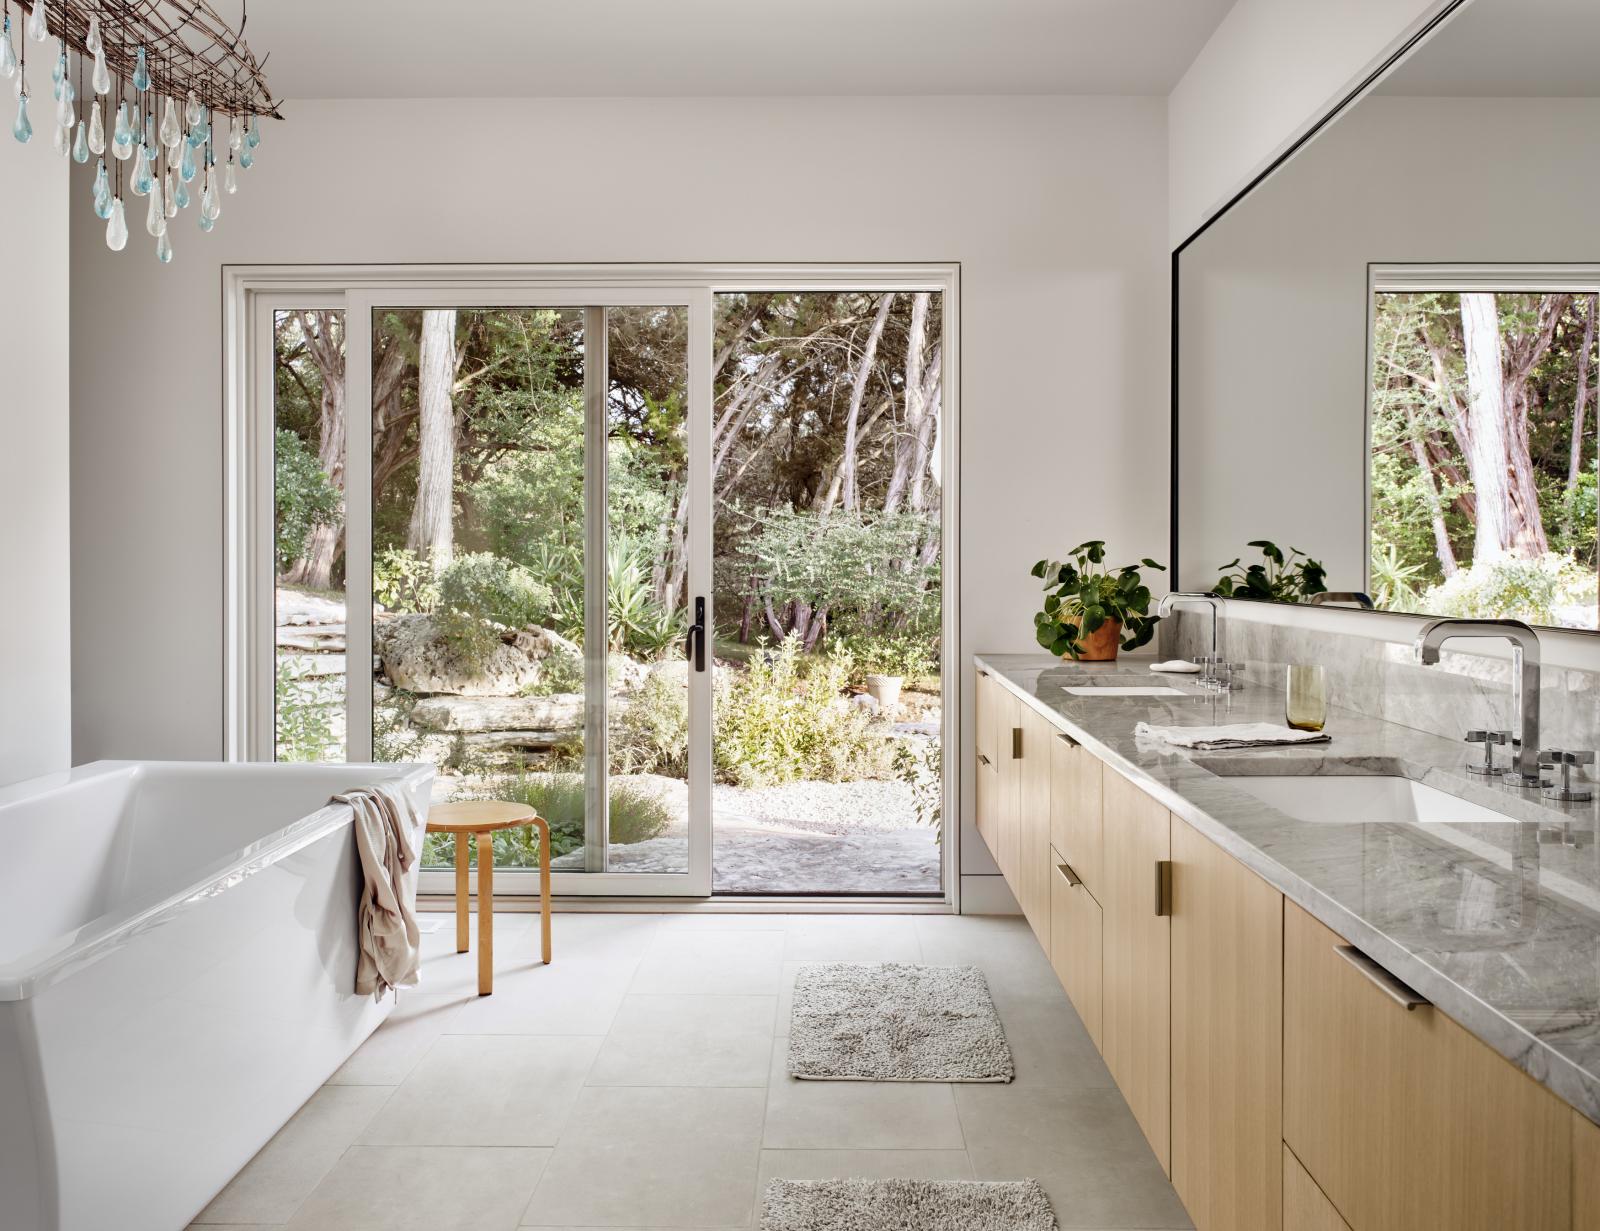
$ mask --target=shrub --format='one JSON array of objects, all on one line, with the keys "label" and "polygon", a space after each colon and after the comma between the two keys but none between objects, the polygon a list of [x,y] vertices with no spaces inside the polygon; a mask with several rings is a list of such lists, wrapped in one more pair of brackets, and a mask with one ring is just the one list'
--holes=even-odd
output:
[{"label": "shrub", "polygon": [[439,600],[439,586],[433,569],[421,556],[405,548],[388,548],[374,557],[372,578],[374,598],[390,613],[425,613],[433,611]]},{"label": "shrub", "polygon": [[280,657],[276,665],[276,757],[279,762],[317,762],[343,759],[344,750],[333,729],[333,712],[342,702],[342,697],[335,699],[324,693],[316,679],[297,675],[288,661]]},{"label": "shrub", "polygon": [[937,637],[900,633],[855,633],[840,639],[837,652],[847,653],[852,664],[851,679],[857,683],[868,673],[899,676],[911,683],[937,680],[939,673],[939,646]]},{"label": "shrub", "polygon": [[542,661],[538,680],[522,689],[523,695],[547,695],[577,693],[584,690],[585,670],[582,656],[557,645]]},{"label": "shrub", "polygon": [[657,669],[652,673],[611,723],[609,750],[612,772],[619,774],[655,773],[680,778],[687,778],[688,712],[685,677]]},{"label": "shrub", "polygon": [[437,622],[445,642],[467,662],[485,663],[498,641],[499,628],[519,628],[548,619],[553,602],[550,590],[525,569],[490,553],[469,553],[458,557],[439,574]]},{"label": "shrub", "polygon": [[895,776],[911,788],[913,808],[919,822],[931,826],[935,831],[936,840],[942,843],[943,767],[941,742],[936,738],[923,742],[920,748],[908,743],[901,743],[895,752],[892,763]]},{"label": "shrub", "polygon": [[275,508],[274,545],[277,567],[284,572],[304,556],[312,530],[319,525],[337,525],[342,496],[322,469],[316,456],[302,438],[292,430],[281,428],[275,432]]},{"label": "shrub", "polygon": [[1550,553],[1534,558],[1506,557],[1496,561],[1475,563],[1422,594],[1420,609],[1433,615],[1472,618],[1515,618],[1534,624],[1586,626],[1573,609],[1584,608],[1583,617],[1591,615],[1596,602],[1597,584],[1595,575],[1566,556]]},{"label": "shrub", "polygon": [[612,649],[629,651],[645,657],[659,657],[663,650],[682,639],[686,630],[681,612],[668,609],[656,597],[652,576],[656,556],[654,544],[614,536],[607,550],[608,586],[608,636]]},{"label": "shrub", "polygon": [[847,661],[831,655],[803,658],[799,637],[789,636],[775,651],[755,656],[744,670],[720,673],[715,692],[714,733],[714,765],[718,779],[743,786],[765,786],[800,780],[845,781],[883,776],[888,768],[885,742],[870,732],[868,716],[842,698],[849,672]]}]

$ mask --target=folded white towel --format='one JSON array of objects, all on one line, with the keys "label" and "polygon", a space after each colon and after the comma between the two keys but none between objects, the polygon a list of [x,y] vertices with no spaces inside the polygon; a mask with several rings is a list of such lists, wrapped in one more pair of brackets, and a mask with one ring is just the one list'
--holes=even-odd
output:
[{"label": "folded white towel", "polygon": [[1192,674],[1200,672],[1201,668],[1199,664],[1184,659],[1175,659],[1151,664],[1149,669],[1154,672]]},{"label": "folded white towel", "polygon": [[1181,747],[1204,750],[1246,747],[1329,742],[1330,738],[1325,732],[1302,731],[1283,725],[1268,723],[1252,723],[1211,726],[1155,726],[1141,721],[1136,726],[1134,734]]}]

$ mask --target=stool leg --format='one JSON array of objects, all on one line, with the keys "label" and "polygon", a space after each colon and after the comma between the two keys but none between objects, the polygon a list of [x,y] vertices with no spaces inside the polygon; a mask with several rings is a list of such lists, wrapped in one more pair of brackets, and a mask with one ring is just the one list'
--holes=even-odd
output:
[{"label": "stool leg", "polygon": [[458,832],[454,837],[455,851],[456,941],[458,954],[469,950],[469,928],[470,878],[469,863],[471,846],[469,836]]},{"label": "stool leg", "polygon": [[533,822],[539,830],[540,846],[540,880],[542,957],[544,964],[549,965],[552,960],[551,875],[551,839],[548,823],[541,818]]},{"label": "stool leg", "polygon": [[479,967],[478,978],[478,995],[490,995],[493,989],[493,864],[492,833],[481,832],[476,835],[478,854]]}]

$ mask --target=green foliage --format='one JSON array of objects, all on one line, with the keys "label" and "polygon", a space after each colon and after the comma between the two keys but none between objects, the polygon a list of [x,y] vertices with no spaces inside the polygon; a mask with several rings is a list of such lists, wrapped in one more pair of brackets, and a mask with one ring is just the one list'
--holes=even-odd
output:
[{"label": "green foliage", "polygon": [[1515,618],[1531,624],[1585,626],[1570,610],[1585,607],[1584,616],[1590,616],[1597,599],[1597,577],[1567,557],[1550,553],[1534,559],[1506,557],[1496,561],[1476,563],[1422,594],[1420,607],[1429,614],[1467,618]]},{"label": "green foliage", "polygon": [[652,567],[658,559],[654,544],[613,535],[607,551],[608,583],[608,635],[611,648],[647,658],[659,657],[665,649],[675,645],[685,636],[686,628],[681,611],[669,610],[657,600],[652,575]]},{"label": "green foliage", "polygon": [[585,668],[582,656],[558,646],[543,659],[537,681],[525,687],[522,694],[527,696],[577,693],[583,691],[585,680]]},{"label": "green foliage", "polygon": [[439,603],[439,589],[437,576],[429,563],[417,554],[405,548],[388,548],[374,555],[372,581],[374,598],[387,611],[395,613],[425,613],[433,611]]},{"label": "green foliage", "polygon": [[457,557],[439,576],[436,620],[444,641],[468,662],[484,664],[498,643],[501,628],[517,629],[532,624],[540,624],[549,615],[554,601],[550,590],[525,569],[490,553],[470,553]]},{"label": "green foliage", "polygon": [[1370,561],[1371,596],[1377,609],[1402,612],[1418,612],[1422,610],[1420,606],[1420,588],[1425,574],[1424,565],[1405,562],[1395,543],[1381,543],[1375,540]]},{"label": "green foliage", "polygon": [[1223,574],[1211,591],[1217,596],[1283,603],[1298,603],[1313,594],[1326,592],[1325,570],[1321,563],[1303,555],[1299,548],[1291,548],[1287,557],[1275,543],[1267,540],[1253,540],[1247,545],[1261,549],[1265,561],[1242,568],[1240,558],[1220,567]]},{"label": "green foliage", "polygon": [[305,554],[312,531],[317,525],[338,525],[341,508],[341,495],[323,470],[314,452],[296,432],[280,427],[275,434],[275,505],[274,548],[278,571],[285,572]]},{"label": "green foliage", "polygon": [[612,773],[622,775],[650,773],[687,779],[689,734],[686,676],[669,670],[656,670],[649,675],[643,684],[611,720],[608,745]]},{"label": "green foliage", "polygon": [[870,731],[867,715],[844,700],[848,665],[834,656],[804,656],[798,636],[787,637],[775,651],[754,657],[745,670],[720,672],[715,689],[713,765],[718,780],[748,787],[770,786],[798,780],[845,781],[883,776],[887,768],[884,742]]},{"label": "green foliage", "polygon": [[878,632],[861,633],[849,633],[829,643],[830,653],[849,656],[851,681],[858,684],[868,673],[902,677],[908,684],[924,684],[938,681],[940,667],[940,648],[936,635],[926,635]]},{"label": "green foliage", "polygon": [[927,627],[938,619],[940,569],[937,563],[922,565],[919,560],[927,544],[937,539],[937,521],[927,514],[905,512],[890,514],[857,513],[835,510],[827,518],[783,507],[736,511],[750,525],[744,548],[763,595],[777,604],[796,602],[827,610],[834,628],[860,630],[887,627]]},{"label": "green foliage", "polygon": [[1067,563],[1040,559],[1033,567],[1030,575],[1042,579],[1045,596],[1042,610],[1034,615],[1037,642],[1056,656],[1080,657],[1080,641],[1114,619],[1123,626],[1121,648],[1131,650],[1148,643],[1160,618],[1148,616],[1152,596],[1139,571],[1141,566],[1164,572],[1164,566],[1146,557],[1136,565],[1125,565],[1113,572],[1104,566],[1105,542],[1091,540],[1071,549]]},{"label": "green foliage", "polygon": [[344,750],[333,729],[333,712],[344,704],[342,696],[330,697],[320,688],[318,679],[297,675],[288,660],[280,657],[276,665],[275,701],[276,709],[276,755],[279,762],[319,762],[343,759]]},{"label": "green foliage", "polygon": [[894,753],[892,765],[896,777],[911,788],[913,808],[919,822],[935,828],[937,840],[942,843],[943,767],[941,742],[937,739],[923,741],[919,749],[908,743],[901,743]]}]

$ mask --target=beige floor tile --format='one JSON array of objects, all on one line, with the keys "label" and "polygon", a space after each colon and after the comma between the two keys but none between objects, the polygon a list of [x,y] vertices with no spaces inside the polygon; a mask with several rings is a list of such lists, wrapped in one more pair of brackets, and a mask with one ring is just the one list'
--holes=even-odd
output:
[{"label": "beige floor tile", "polygon": [[1115,1083],[1090,1036],[1063,993],[1059,998],[1019,1000],[996,996],[997,1011],[1016,1064],[1015,1085],[1025,1088],[1113,1088]]},{"label": "beige floor tile", "polygon": [[197,1217],[198,1223],[283,1223],[336,1165],[341,1155],[356,1140],[392,1094],[391,1086],[326,1086],[320,1089]]},{"label": "beige floor tile", "polygon": [[896,962],[914,963],[922,961],[922,952],[913,918],[908,916],[883,915],[879,916],[812,916],[795,918],[788,929],[784,958],[793,961]]},{"label": "beige floor tile", "polygon": [[788,1039],[780,1036],[775,1042],[763,1140],[766,1149],[959,1150],[965,1145],[950,1086],[942,1083],[832,1081],[798,1081],[788,1076],[786,1065]]},{"label": "beige floor tile", "polygon": [[765,1087],[768,1078],[777,996],[706,996],[666,995],[630,995],[625,999],[588,1078],[588,1084],[611,1086],[672,1086],[685,1085]]},{"label": "beige floor tile", "polygon": [[452,1035],[439,1038],[361,1137],[362,1144],[469,1146],[555,1146],[602,1041],[598,1036],[516,1035]]},{"label": "beige floor tile", "polygon": [[547,1149],[383,1146],[353,1146],[289,1222],[289,1231],[512,1231],[553,1152]]},{"label": "beige floor tile", "polygon": [[[432,994],[473,996],[477,994],[478,946],[477,920],[475,914],[471,920],[470,950],[465,953],[456,953],[453,917],[437,931],[422,937],[419,979],[415,991]],[[543,965],[533,915],[496,913],[494,934],[497,984],[500,977]]]},{"label": "beige floor tile", "polygon": [[640,962],[630,990],[639,994],[659,994],[776,995],[779,989],[785,933],[774,931],[689,930],[660,932]]},{"label": "beige floor tile", "polygon": [[969,1180],[973,1178],[972,1164],[965,1150],[844,1150],[840,1149],[784,1150],[763,1149],[760,1161],[758,1195],[763,1192],[771,1179],[817,1180],[854,1178],[881,1179]]},{"label": "beige floor tile", "polygon": [[752,1089],[591,1087],[584,1090],[522,1221],[529,1225],[585,1227],[723,1227],[747,1225],[753,1213],[764,1092]]},{"label": "beige floor tile", "polygon": [[399,989],[398,1002],[386,1020],[329,1080],[333,1084],[398,1085],[432,1044],[447,1028],[454,1015],[468,998],[461,994],[444,995],[420,992],[413,989]]},{"label": "beige floor tile", "polygon": [[977,1179],[1035,1178],[1044,1186],[1063,1228],[1187,1228],[1192,1224],[1123,1100],[1115,1089],[1055,1090],[1012,1086],[960,1086],[955,1094]]},{"label": "beige floor tile", "polygon": [[542,1034],[603,1035],[608,1031],[635,974],[637,962],[585,960],[559,961],[547,967],[537,963],[517,970],[497,974],[492,996],[472,997],[452,1020],[448,1032],[464,1034]]},{"label": "beige floor tile", "polygon": [[564,913],[558,912],[552,922],[553,963],[573,959],[617,961],[636,960],[644,954],[660,928],[660,916],[644,914],[605,914],[581,912]]},{"label": "beige floor tile", "polygon": [[660,931],[665,932],[694,931],[786,931],[794,917],[779,913],[693,912],[676,912],[660,916]]}]

